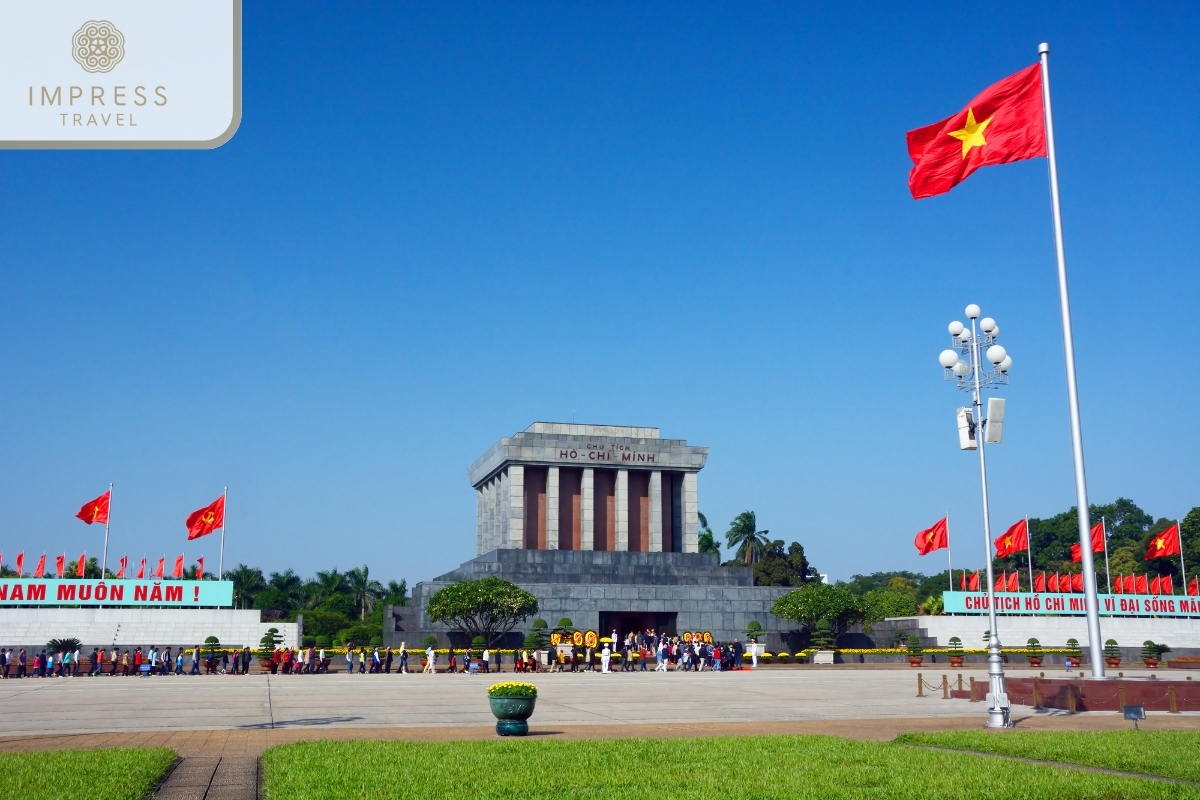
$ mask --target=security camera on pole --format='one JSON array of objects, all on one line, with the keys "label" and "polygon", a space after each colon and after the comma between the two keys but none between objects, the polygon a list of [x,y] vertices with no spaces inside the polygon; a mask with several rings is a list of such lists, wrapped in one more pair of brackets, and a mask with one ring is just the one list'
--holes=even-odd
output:
[{"label": "security camera on pole", "polygon": [[[997,341],[999,326],[989,317],[976,322],[981,312],[978,305],[970,304],[965,311],[971,326],[969,330],[959,321],[951,322],[948,328],[954,347],[940,353],[939,362],[943,367],[945,379],[955,381],[959,389],[972,393],[972,407],[957,409],[961,450],[977,449],[979,454],[989,615],[990,626],[989,653],[988,727],[1003,728],[1011,727],[997,622],[991,549],[990,518],[984,443],[999,444],[1002,439],[1005,401],[1001,398],[989,398],[985,420],[981,400],[981,390],[1008,384],[1008,373],[1012,365],[1012,359]],[[982,438],[976,435],[981,428],[984,433]],[[984,363],[984,355],[991,366]]]}]

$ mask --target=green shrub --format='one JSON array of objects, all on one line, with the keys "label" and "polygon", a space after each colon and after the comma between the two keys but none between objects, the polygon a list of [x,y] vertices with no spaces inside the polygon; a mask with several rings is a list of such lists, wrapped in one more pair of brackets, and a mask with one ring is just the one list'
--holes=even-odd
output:
[{"label": "green shrub", "polygon": [[274,650],[282,643],[283,638],[279,633],[277,628],[271,626],[260,640],[260,646],[256,656],[261,659],[269,659],[273,656]]},{"label": "green shrub", "polygon": [[304,612],[304,627],[306,631],[316,636],[325,635],[332,636],[343,630],[348,629],[351,625],[350,619],[341,613],[318,608],[309,610]]},{"label": "green shrub", "polygon": [[59,652],[72,652],[76,649],[80,648],[82,644],[78,638],[71,637],[65,638],[53,638],[48,642],[46,647],[47,651],[56,654]]},{"label": "green shrub", "polygon": [[1082,654],[1079,646],[1078,639],[1071,638],[1066,641],[1066,646],[1069,656],[1075,658],[1081,658]]},{"label": "green shrub", "polygon": [[924,649],[918,636],[910,634],[907,638],[906,646],[909,656],[922,656]]},{"label": "green shrub", "polygon": [[1039,640],[1035,638],[1029,638],[1027,642],[1026,648],[1028,656],[1035,657],[1041,657],[1042,653]]},{"label": "green shrub", "polygon": [[951,637],[948,642],[948,651],[952,654],[961,654],[962,648],[962,643],[960,637]]},{"label": "green shrub", "polygon": [[215,646],[220,644],[218,637],[214,636],[209,636],[204,640],[204,644],[210,646]]},{"label": "green shrub", "polygon": [[482,636],[477,636],[472,639],[471,647],[477,657],[482,657],[482,651],[487,645],[486,639]]},{"label": "green shrub", "polygon": [[762,625],[757,621],[753,620],[748,623],[744,632],[747,639],[755,639],[764,636],[766,632]]},{"label": "green shrub", "polygon": [[315,637],[315,645],[320,648],[332,647],[332,640],[330,636],[321,635]]},{"label": "green shrub", "polygon": [[536,633],[532,632],[526,635],[523,644],[524,648],[532,650],[536,650],[541,648],[541,643],[540,639]]},{"label": "green shrub", "polygon": [[316,646],[316,636],[305,635],[303,638],[302,645],[305,647]]},{"label": "green shrub", "polygon": [[370,640],[370,645],[375,646],[380,646],[383,644],[383,640],[381,636],[372,636]]},{"label": "green shrub", "polygon": [[437,643],[436,637],[432,635],[427,635],[423,640],[422,645],[423,643],[424,648],[436,647]]},{"label": "green shrub", "polygon": [[1114,639],[1110,639],[1105,642],[1104,649],[1104,656],[1107,658],[1121,658],[1122,656],[1118,643]]},{"label": "green shrub", "polygon": [[832,632],[832,628],[828,620],[820,619],[816,624],[812,632],[811,639],[812,646],[822,650],[828,650],[833,649],[835,642]]},{"label": "green shrub", "polygon": [[1146,640],[1143,645],[1141,652],[1141,659],[1159,659],[1163,653],[1170,651],[1170,648],[1164,644],[1157,644],[1150,640]]}]

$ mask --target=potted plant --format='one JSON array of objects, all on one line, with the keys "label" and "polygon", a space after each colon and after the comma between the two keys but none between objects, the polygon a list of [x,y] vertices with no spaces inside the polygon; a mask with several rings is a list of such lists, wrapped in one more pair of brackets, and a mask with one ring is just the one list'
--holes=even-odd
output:
[{"label": "potted plant", "polygon": [[1141,653],[1141,657],[1144,663],[1147,668],[1156,668],[1160,660],[1162,654],[1171,650],[1166,644],[1157,644],[1150,640],[1144,642]]},{"label": "potted plant", "polygon": [[758,659],[761,664],[769,663],[773,655],[772,653],[763,651],[765,652],[760,653]]},{"label": "potted plant", "polygon": [[779,658],[779,663],[783,664],[787,663],[790,655],[787,651],[781,651],[775,655]]},{"label": "potted plant", "polygon": [[283,638],[279,633],[277,628],[271,627],[266,632],[260,640],[260,646],[256,655],[259,662],[260,668],[263,672],[269,672],[273,666],[273,658],[275,650],[282,642]]},{"label": "potted plant", "polygon": [[513,681],[495,683],[488,688],[489,703],[492,712],[497,719],[496,731],[499,736],[525,736],[528,732],[528,719],[533,713],[537,697],[537,687],[532,683]]},{"label": "potted plant", "polygon": [[1039,667],[1042,665],[1043,657],[1039,640],[1035,638],[1030,638],[1027,642],[1026,650],[1027,650],[1026,656],[1030,667]]},{"label": "potted plant", "polygon": [[908,655],[908,661],[911,667],[920,667],[923,661],[923,654],[924,650],[919,638],[915,635],[910,634],[907,638],[906,648]]},{"label": "potted plant", "polygon": [[1120,666],[1121,656],[1121,652],[1118,644],[1115,639],[1110,639],[1105,642],[1104,649],[1104,656],[1106,665],[1111,668],[1116,668]]},{"label": "potted plant", "polygon": [[955,636],[950,638],[948,642],[948,656],[951,667],[957,668],[962,666],[964,659],[962,652],[962,643],[960,638]]},{"label": "potted plant", "polygon": [[1066,647],[1068,652],[1065,656],[1065,660],[1071,667],[1079,667],[1082,660],[1082,653],[1079,647],[1078,641],[1073,638],[1067,639]]}]

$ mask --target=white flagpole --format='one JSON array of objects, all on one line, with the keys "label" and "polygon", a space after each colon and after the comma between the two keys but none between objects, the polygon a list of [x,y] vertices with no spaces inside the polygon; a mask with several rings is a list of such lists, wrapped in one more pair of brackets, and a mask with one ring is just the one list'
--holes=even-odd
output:
[{"label": "white flagpole", "polygon": [[1096,579],[1090,541],[1090,524],[1073,340],[1057,171],[1048,64],[1049,44],[1043,43],[1038,47],[1041,67],[1047,150],[1063,332],[1078,514],[1079,539],[1082,552],[1081,567],[1083,571],[1091,672],[1093,678],[1104,678],[1103,641],[1101,637]]},{"label": "white flagpole", "polygon": [[111,498],[113,485],[110,481],[109,500],[109,510],[106,519],[105,537],[102,557],[101,574],[101,579],[106,579],[106,559],[109,536],[109,529],[111,517]]},{"label": "white flagpole", "polygon": [[951,556],[950,545],[949,522],[949,513],[946,511],[947,539],[947,550],[949,574],[949,585],[950,591],[954,591]]},{"label": "white flagpole", "polygon": [[1029,568],[1030,584],[1029,584],[1031,594],[1034,590],[1034,580],[1032,568],[1031,547],[1031,537],[1028,520],[1029,519],[1027,514],[1025,517],[1025,530],[1027,542],[1027,555]]},{"label": "white flagpole", "polygon": [[1109,556],[1107,546],[1107,536],[1106,521],[1105,517],[1102,517],[1102,535],[1103,539],[1106,564],[1106,573],[1108,589],[1108,593],[1112,595],[1112,588],[1111,573],[1109,565]]},{"label": "white flagpole", "polygon": [[225,535],[227,519],[227,498],[228,490],[225,486],[224,495],[222,529],[220,550],[218,572],[218,581],[223,580],[223,555]]},{"label": "white flagpole", "polygon": [[1176,520],[1177,538],[1179,542],[1181,569],[1184,592],[1184,596],[1187,597],[1187,591],[1186,570],[1184,562],[1184,551],[1182,537],[1182,531],[1180,521]]}]

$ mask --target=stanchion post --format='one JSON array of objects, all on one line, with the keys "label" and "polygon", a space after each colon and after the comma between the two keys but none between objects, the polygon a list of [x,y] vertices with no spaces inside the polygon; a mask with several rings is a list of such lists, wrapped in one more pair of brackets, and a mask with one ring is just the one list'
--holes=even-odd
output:
[{"label": "stanchion post", "polygon": [[1068,683],[1066,684],[1067,692],[1067,709],[1069,714],[1076,714],[1076,699],[1075,695],[1076,687]]},{"label": "stanchion post", "polygon": [[924,697],[923,684],[923,676],[920,672],[917,675],[917,697]]},{"label": "stanchion post", "polygon": [[1034,678],[1032,681],[1032,706],[1035,710],[1041,707],[1039,690],[1038,679]]},{"label": "stanchion post", "polygon": [[1169,713],[1179,713],[1177,705],[1177,698],[1174,684],[1168,684]]},{"label": "stanchion post", "polygon": [[957,691],[963,691],[963,677],[960,672],[957,676]]},{"label": "stanchion post", "polygon": [[942,677],[942,683],[943,699],[950,699],[949,690],[950,692],[949,685],[948,676],[944,674]]}]

